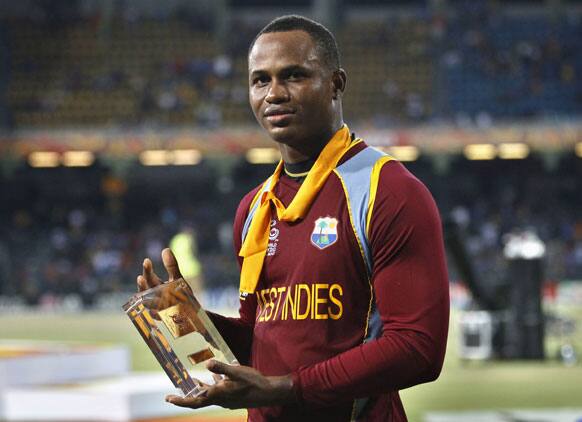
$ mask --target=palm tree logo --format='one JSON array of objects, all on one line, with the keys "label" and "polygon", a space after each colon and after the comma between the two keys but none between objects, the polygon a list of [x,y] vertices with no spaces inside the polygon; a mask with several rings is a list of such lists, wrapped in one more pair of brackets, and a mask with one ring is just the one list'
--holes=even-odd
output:
[{"label": "palm tree logo", "polygon": [[328,243],[329,242],[327,234],[323,234],[323,230],[327,228],[328,224],[325,220],[321,220],[316,224],[320,229],[319,238],[317,241],[318,244],[323,245]]},{"label": "palm tree logo", "polygon": [[312,244],[320,249],[323,249],[333,244],[337,239],[337,219],[330,217],[325,217],[323,218],[318,218],[315,222],[313,231],[311,235],[311,240]]}]

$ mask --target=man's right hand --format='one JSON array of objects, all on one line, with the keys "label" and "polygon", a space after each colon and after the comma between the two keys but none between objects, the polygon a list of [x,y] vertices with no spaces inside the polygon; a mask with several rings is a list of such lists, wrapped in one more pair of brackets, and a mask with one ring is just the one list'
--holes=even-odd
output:
[{"label": "man's right hand", "polygon": [[[137,276],[137,283],[138,291],[143,291],[152,288],[161,284],[164,282],[154,271],[152,261],[147,257],[143,262],[143,267],[142,274]],[[182,278],[176,258],[170,249],[166,247],[161,254],[163,264],[168,274],[168,281],[172,281],[176,279]]]}]

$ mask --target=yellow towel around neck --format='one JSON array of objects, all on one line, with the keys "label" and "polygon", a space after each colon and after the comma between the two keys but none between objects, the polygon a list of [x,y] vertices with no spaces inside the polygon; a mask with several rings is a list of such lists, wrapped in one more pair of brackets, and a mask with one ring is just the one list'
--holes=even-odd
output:
[{"label": "yellow towel around neck", "polygon": [[352,145],[350,132],[348,126],[344,125],[334,135],[321,152],[291,203],[287,207],[274,195],[274,190],[279,180],[284,163],[280,161],[275,171],[266,183],[270,183],[268,189],[261,193],[257,200],[259,203],[254,215],[247,234],[239,253],[243,260],[240,281],[241,298],[250,293],[254,293],[260,277],[268,244],[271,218],[271,204],[275,206],[278,221],[293,222],[305,216],[313,200],[326,181],[329,175],[336,167],[339,161]]}]

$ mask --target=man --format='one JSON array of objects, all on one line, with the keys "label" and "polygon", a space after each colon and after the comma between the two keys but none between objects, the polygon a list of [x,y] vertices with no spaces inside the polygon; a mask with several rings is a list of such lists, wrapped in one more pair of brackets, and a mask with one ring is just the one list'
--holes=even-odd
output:
[{"label": "man", "polygon": [[[166,397],[168,401],[179,406],[197,408],[215,404],[229,408],[249,408],[249,421],[405,421],[406,417],[397,390],[436,379],[443,363],[448,325],[448,284],[440,222],[436,206],[426,188],[397,161],[371,148],[350,133],[342,118],[342,98],[346,85],[346,73],[340,66],[338,50],[332,34],[319,24],[300,16],[285,16],[272,21],[257,35],[249,50],[249,98],[255,117],[279,147],[283,159],[272,176],[242,199],[234,223],[234,244],[241,264],[241,305],[239,318],[211,317],[243,366],[231,366],[211,361],[207,367],[220,376],[215,385],[204,385],[205,393],[197,398]],[[150,260],[146,260],[138,284],[141,290],[161,282],[153,272]],[[168,248],[161,253],[170,279],[180,277],[177,262]]]}]

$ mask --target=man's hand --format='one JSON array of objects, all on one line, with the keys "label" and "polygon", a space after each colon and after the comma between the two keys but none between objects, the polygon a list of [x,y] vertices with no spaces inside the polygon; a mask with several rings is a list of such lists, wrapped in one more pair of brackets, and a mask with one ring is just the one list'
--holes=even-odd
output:
[{"label": "man's hand", "polygon": [[[154,271],[152,261],[147,257],[143,262],[143,267],[142,274],[137,277],[137,281],[138,291],[142,291],[154,287],[163,283],[163,281]],[[168,274],[169,280],[170,281],[177,279],[182,278],[176,258],[170,249],[168,248],[163,250],[161,255],[163,264]]]},{"label": "man's hand", "polygon": [[206,366],[214,375],[215,385],[210,385],[198,382],[204,391],[198,396],[185,398],[173,395],[166,396],[166,401],[177,406],[195,409],[212,405],[216,405],[231,409],[261,407],[288,404],[296,401],[291,376],[266,377],[256,370],[247,366],[229,365],[211,359]]},{"label": "man's hand", "polygon": [[[291,376],[269,377],[264,376],[259,372],[251,367],[225,364],[211,359],[206,366],[214,375],[215,385],[210,385],[198,382],[204,391],[197,397],[184,398],[172,395],[166,397],[166,401],[178,406],[191,408],[195,409],[211,405],[216,405],[232,409],[279,405],[296,401]],[[152,261],[147,257],[143,263],[143,273],[137,277],[138,290],[142,291],[159,285],[164,282],[154,271]],[[162,262],[168,274],[168,281],[173,281],[182,277],[175,257],[170,249],[166,248],[162,252]]]}]

